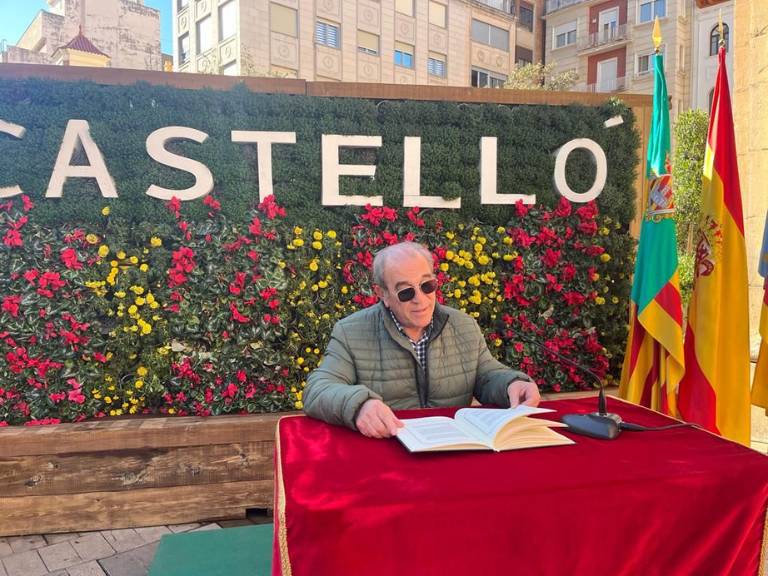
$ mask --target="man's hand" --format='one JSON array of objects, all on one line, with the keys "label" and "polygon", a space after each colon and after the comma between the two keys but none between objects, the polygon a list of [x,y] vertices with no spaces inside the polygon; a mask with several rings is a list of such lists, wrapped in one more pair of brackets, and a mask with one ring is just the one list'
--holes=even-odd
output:
[{"label": "man's hand", "polygon": [[395,435],[397,431],[403,424],[394,414],[390,408],[380,400],[376,399],[369,399],[364,403],[360,409],[355,423],[358,430],[365,436],[375,438],[387,438]]},{"label": "man's hand", "polygon": [[514,408],[521,403],[530,406],[534,407],[538,405],[541,399],[540,393],[537,385],[533,382],[522,380],[515,380],[509,384],[507,391],[510,401],[510,407]]}]

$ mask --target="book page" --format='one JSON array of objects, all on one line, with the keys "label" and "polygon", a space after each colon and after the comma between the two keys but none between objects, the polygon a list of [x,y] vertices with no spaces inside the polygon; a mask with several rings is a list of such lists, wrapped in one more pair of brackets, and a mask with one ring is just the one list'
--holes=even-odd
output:
[{"label": "book page", "polygon": [[514,419],[535,414],[554,412],[554,410],[545,408],[533,407],[524,405],[520,405],[514,408],[505,409],[471,408],[460,409],[456,413],[456,419],[467,423],[477,429],[483,437],[492,440],[496,435],[506,424]]},{"label": "book page", "polygon": [[397,437],[410,451],[422,451],[440,447],[454,447],[458,450],[462,447],[477,448],[490,448],[488,444],[474,437],[462,428],[461,424],[450,418],[444,417],[424,417],[426,418],[406,419],[401,420],[405,426],[398,430]]}]

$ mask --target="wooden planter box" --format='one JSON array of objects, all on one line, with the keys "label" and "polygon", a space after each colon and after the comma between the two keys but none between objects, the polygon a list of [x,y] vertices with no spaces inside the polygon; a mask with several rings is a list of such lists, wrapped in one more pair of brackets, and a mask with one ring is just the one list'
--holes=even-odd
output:
[{"label": "wooden planter box", "polygon": [[244,517],[247,508],[273,508],[273,455],[276,424],[281,414],[239,416],[154,418],[86,422],[51,426],[0,428],[0,536],[113,529]]}]

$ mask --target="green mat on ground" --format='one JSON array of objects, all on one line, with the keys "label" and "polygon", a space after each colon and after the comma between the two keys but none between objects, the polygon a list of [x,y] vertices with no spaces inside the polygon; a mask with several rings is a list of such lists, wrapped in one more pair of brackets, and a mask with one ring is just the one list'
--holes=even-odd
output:
[{"label": "green mat on ground", "polygon": [[160,542],[151,567],[147,576],[269,576],[271,572],[273,524],[263,524],[250,526],[165,535]]}]

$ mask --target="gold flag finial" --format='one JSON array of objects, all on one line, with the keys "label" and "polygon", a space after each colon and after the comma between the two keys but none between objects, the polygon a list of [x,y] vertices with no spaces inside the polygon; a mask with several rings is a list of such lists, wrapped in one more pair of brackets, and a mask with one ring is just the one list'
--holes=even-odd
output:
[{"label": "gold flag finial", "polygon": [[658,16],[656,16],[655,19],[652,35],[655,51],[658,53],[662,41],[661,30]]},{"label": "gold flag finial", "polygon": [[724,28],[722,16],[722,9],[719,9],[718,20],[719,45],[723,47],[725,43],[724,34]]}]

